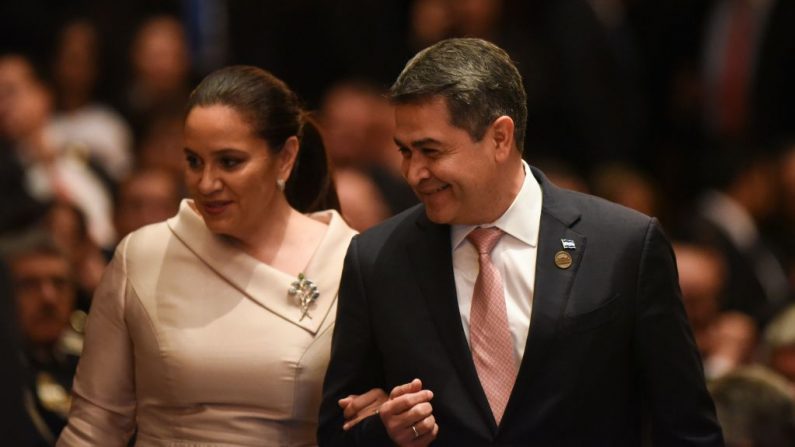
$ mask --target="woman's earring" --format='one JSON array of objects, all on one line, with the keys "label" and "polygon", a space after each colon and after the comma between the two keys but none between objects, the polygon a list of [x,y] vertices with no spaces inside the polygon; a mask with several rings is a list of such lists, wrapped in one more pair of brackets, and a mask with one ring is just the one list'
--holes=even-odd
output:
[{"label": "woman's earring", "polygon": [[276,181],[277,187],[278,187],[280,191],[284,191],[285,187],[285,183],[286,183],[284,179],[277,179]]}]

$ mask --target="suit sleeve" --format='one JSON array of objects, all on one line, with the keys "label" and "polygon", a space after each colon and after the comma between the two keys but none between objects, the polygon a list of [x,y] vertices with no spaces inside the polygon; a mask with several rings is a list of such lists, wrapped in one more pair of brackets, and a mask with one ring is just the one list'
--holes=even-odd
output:
[{"label": "suit sleeve", "polygon": [[57,443],[57,447],[84,446],[126,446],[133,431],[136,405],[134,383],[134,366],[132,345],[124,317],[125,300],[128,294],[125,255],[128,237],[120,245],[113,259],[106,269],[103,278],[94,295],[87,323],[83,354],[78,365],[73,387],[73,399],[68,422]]},{"label": "suit sleeve", "polygon": [[330,362],[326,374],[323,387],[323,398],[319,414],[318,442],[320,446],[391,446],[392,444],[379,417],[375,416],[368,417],[347,432],[342,430],[344,419],[342,410],[337,401],[352,394],[361,394],[373,388],[384,388],[382,364],[374,338],[372,327],[372,314],[363,279],[358,251],[359,241],[357,236],[352,240],[344,261],[335,326],[333,336]]},{"label": "suit sleeve", "polygon": [[650,223],[645,236],[637,287],[638,297],[636,312],[636,355],[651,414],[653,446],[724,446],[721,431],[716,417],[713,403],[707,391],[701,362],[681,299],[673,250],[654,218]]}]

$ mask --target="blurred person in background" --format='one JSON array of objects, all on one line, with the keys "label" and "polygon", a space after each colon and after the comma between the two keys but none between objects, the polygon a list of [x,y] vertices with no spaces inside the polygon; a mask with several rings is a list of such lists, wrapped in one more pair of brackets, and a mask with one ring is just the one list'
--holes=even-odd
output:
[{"label": "blurred person in background", "polygon": [[183,191],[181,179],[172,172],[167,170],[150,168],[137,170],[130,174],[119,186],[114,207],[114,222],[117,234],[121,240],[130,233],[146,225],[166,220],[177,212]]},{"label": "blurred person in background", "polygon": [[27,447],[32,444],[35,437],[35,430],[25,409],[25,386],[26,382],[23,360],[20,354],[21,343],[18,328],[14,299],[13,284],[10,278],[6,264],[0,259],[0,357],[3,366],[0,370],[0,439],[9,445]]},{"label": "blurred person in background", "polygon": [[111,220],[111,199],[106,185],[91,167],[84,154],[71,151],[52,138],[51,125],[53,102],[51,91],[29,59],[21,55],[11,54],[0,56],[0,137],[5,138],[8,142],[25,173],[24,183],[26,188],[33,197],[41,201],[61,200],[73,203],[86,215],[88,231],[92,239],[100,246],[112,244],[115,238]]},{"label": "blurred person in background", "polygon": [[[784,0],[713,0],[703,23],[701,73],[704,125],[708,138],[719,141],[730,139],[751,139],[767,145],[792,136],[795,131],[795,85],[792,81],[795,73],[795,2]],[[721,156],[719,148],[712,156]]]},{"label": "blurred person in background", "polygon": [[563,160],[556,158],[536,158],[529,156],[530,160],[529,164],[536,167],[543,172],[544,172],[548,179],[557,186],[562,188],[585,193],[590,193],[590,188],[587,182],[570,164]]},{"label": "blurred person in background", "polygon": [[424,48],[451,36],[452,34],[453,20],[450,8],[450,0],[413,0],[410,5],[408,14],[409,28],[407,34],[409,48],[415,52]]},{"label": "blurred person in background", "polygon": [[650,216],[656,217],[662,221],[667,222],[662,213],[661,195],[658,188],[652,179],[643,172],[627,164],[615,162],[596,166],[591,176],[591,182],[593,194]]},{"label": "blurred person in background", "polygon": [[35,445],[52,445],[65,425],[71,401],[70,392],[75,371],[82,348],[82,331],[85,314],[75,309],[76,295],[74,280],[74,270],[67,257],[58,247],[47,232],[40,229],[35,229],[21,237],[6,243],[2,250],[2,255],[9,268],[13,289],[17,320],[22,337],[22,349],[26,361],[29,386],[26,409],[40,439]]},{"label": "blurred person in background", "polygon": [[59,32],[52,64],[55,95],[56,111],[51,124],[51,134],[56,146],[79,145],[113,182],[119,182],[132,168],[132,134],[129,126],[119,114],[108,106],[97,101],[95,97],[98,79],[101,75],[100,40],[97,29],[92,22],[87,19],[78,18],[68,21]]},{"label": "blurred person in background", "polygon": [[716,406],[717,415],[723,429],[726,447],[782,447],[795,445],[795,400],[792,391],[783,378],[768,369],[758,366],[753,366],[734,371],[710,383],[709,388]]},{"label": "blurred person in background", "polygon": [[791,387],[795,392],[795,306],[790,306],[774,318],[765,330],[763,336],[763,347],[767,366],[784,377],[789,381]]},{"label": "blurred person in background", "polygon": [[191,73],[191,61],[189,55],[187,38],[183,24],[176,17],[168,15],[155,15],[142,21],[135,34],[130,50],[130,60],[132,67],[131,77],[125,89],[121,104],[121,110],[132,126],[136,137],[140,139],[144,131],[148,129],[153,121],[164,115],[169,116],[182,111],[190,91]]},{"label": "blurred person in background", "polygon": [[791,302],[792,294],[784,268],[772,249],[777,243],[764,232],[765,225],[779,205],[779,193],[774,158],[763,150],[754,151],[751,146],[740,144],[725,147],[724,154],[713,161],[709,175],[714,176],[713,187],[702,195],[694,211],[684,217],[694,240],[711,245],[726,259],[727,273],[727,285],[721,308],[725,310],[736,310],[751,316],[761,329],[779,311]]},{"label": "blurred person in background", "polygon": [[77,292],[77,307],[85,312],[89,310],[91,298],[99,283],[109,258],[89,235],[85,215],[79,208],[69,202],[57,200],[51,203],[43,220],[44,226],[49,232],[55,243],[74,268],[74,282]]},{"label": "blurred person in background", "polygon": [[385,97],[385,92],[374,85],[361,81],[349,80],[337,83],[325,93],[320,112],[322,127],[330,158],[335,167],[335,180],[343,215],[356,230],[362,231],[417,203],[417,199],[399,173],[400,156],[392,137],[394,122],[393,109]]},{"label": "blurred person in background", "polygon": [[25,181],[25,172],[10,143],[0,137],[0,189],[4,203],[4,208],[0,215],[0,236],[24,230],[42,218],[46,211],[46,205],[33,197],[28,188]]},{"label": "blurred person in background", "polygon": [[393,108],[385,97],[385,91],[372,83],[356,80],[345,80],[334,84],[325,94],[321,104],[320,117],[324,132],[324,139],[327,143],[329,156],[335,166],[368,166],[375,165],[399,174],[400,155],[392,138],[394,126]]},{"label": "blurred person in background", "polygon": [[708,246],[684,242],[678,242],[673,245],[675,254],[683,303],[694,334],[695,340],[703,361],[705,374],[708,379],[718,377],[740,366],[751,363],[757,341],[757,329],[754,321],[747,315],[733,311],[721,312],[722,295],[726,286],[726,271],[725,264],[719,253]]},{"label": "blurred person in background", "polygon": [[182,111],[175,110],[171,112],[165,112],[153,117],[146,125],[140,138],[136,153],[136,167],[146,169],[163,169],[180,176],[184,168],[183,140],[182,129],[184,115]]},{"label": "blurred person in background", "polygon": [[337,191],[340,202],[341,212],[347,223],[354,229],[358,231],[363,231],[385,220],[394,214],[389,207],[382,193],[371,176],[361,170],[350,167],[335,169],[334,176]]},{"label": "blurred person in background", "polygon": [[788,278],[791,290],[795,290],[795,142],[789,140],[784,146],[777,163],[778,185],[781,194],[779,206],[776,211],[775,217],[771,220],[769,228],[773,235],[772,239],[778,242],[772,247],[782,261]]}]

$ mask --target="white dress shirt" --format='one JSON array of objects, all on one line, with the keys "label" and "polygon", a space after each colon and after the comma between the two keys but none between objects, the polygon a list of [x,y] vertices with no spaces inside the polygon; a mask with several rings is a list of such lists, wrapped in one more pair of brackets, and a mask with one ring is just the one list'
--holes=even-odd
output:
[{"label": "white dress shirt", "polygon": [[536,261],[542,203],[542,192],[540,186],[532,174],[527,164],[523,162],[525,177],[522,187],[510,207],[495,222],[479,225],[453,225],[451,231],[452,260],[459,308],[466,338],[469,343],[469,318],[475,282],[479,271],[478,255],[476,249],[465,237],[476,227],[497,227],[505,233],[494,248],[491,254],[492,261],[499,271],[502,278],[509,324],[516,354],[517,366],[521,362],[529,329],[534,289]]}]

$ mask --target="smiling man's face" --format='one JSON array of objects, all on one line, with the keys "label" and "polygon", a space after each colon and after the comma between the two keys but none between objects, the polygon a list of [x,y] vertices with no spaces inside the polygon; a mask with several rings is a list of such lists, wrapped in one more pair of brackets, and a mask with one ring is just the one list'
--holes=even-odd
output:
[{"label": "smiling man's face", "polygon": [[396,124],[395,139],[403,156],[401,169],[404,177],[425,206],[427,215],[431,221],[444,224],[478,224],[487,222],[494,216],[495,198],[501,195],[500,182],[496,181],[499,173],[492,140],[488,131],[480,141],[474,141],[467,130],[452,125],[447,103],[441,98],[434,98],[424,102],[397,105],[395,110]]}]

